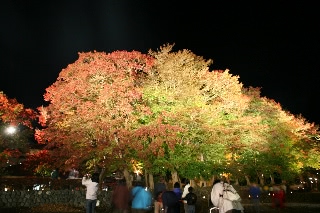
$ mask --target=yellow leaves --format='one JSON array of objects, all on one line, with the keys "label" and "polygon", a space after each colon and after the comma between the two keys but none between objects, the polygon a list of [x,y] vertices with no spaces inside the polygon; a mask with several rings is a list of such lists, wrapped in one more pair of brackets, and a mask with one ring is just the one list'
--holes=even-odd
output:
[{"label": "yellow leaves", "polygon": [[61,122],[57,122],[56,125],[57,129],[65,130],[71,127],[69,123],[65,121]]},{"label": "yellow leaves", "polygon": [[169,91],[169,90],[173,93],[181,95],[185,95],[189,94],[192,95],[196,94],[199,89],[200,85],[198,85],[199,81],[204,72],[208,71],[208,68],[212,60],[206,61],[201,57],[195,55],[188,50],[183,50],[176,53],[172,53],[170,52],[173,46],[167,46],[161,47],[160,52],[156,53],[151,53],[156,59],[156,73],[151,80],[150,85],[161,86],[164,88],[164,91]]},{"label": "yellow leaves", "polygon": [[233,154],[231,153],[227,153],[225,156],[228,161],[231,161],[233,157]]},{"label": "yellow leaves", "polygon": [[230,112],[238,114],[243,112],[247,107],[250,100],[246,96],[242,94],[242,84],[238,81],[239,77],[231,75],[228,70],[223,71],[219,70],[218,71],[214,71],[206,74],[201,80],[202,88],[201,87],[202,94],[208,104],[216,105],[217,110],[221,111]]},{"label": "yellow leaves", "polygon": [[300,161],[298,162],[297,163],[297,167],[300,169],[304,167],[304,164]]},{"label": "yellow leaves", "polygon": [[[245,89],[239,80],[239,76],[232,75],[229,70],[209,71],[212,60],[206,60],[187,50],[172,52],[173,45],[163,45],[158,52],[150,51],[148,56],[137,52],[118,51],[108,54],[96,52],[79,54],[79,59],[61,72],[56,82],[46,90],[45,100],[50,101],[49,106],[41,110],[41,122],[50,124],[45,135],[40,135],[44,138],[53,138],[70,149],[75,141],[85,157],[87,144],[96,141],[95,147],[89,147],[94,158],[105,155],[113,160],[113,152],[125,160],[130,160],[134,158],[147,162],[152,166],[153,158],[165,156],[170,159],[178,147],[189,148],[196,157],[205,150],[204,160],[210,158],[213,163],[216,158],[230,161],[239,159],[242,153],[248,150],[267,153],[272,144],[285,143],[286,149],[296,143],[308,133],[316,133],[314,127],[303,120],[292,115],[282,110],[280,104],[265,98],[260,98],[260,90],[256,88]],[[114,140],[115,131],[119,140]],[[230,152],[224,155],[226,149]]]},{"label": "yellow leaves", "polygon": [[[250,99],[246,96],[242,94],[242,85],[238,80],[239,76],[233,76],[228,72],[230,70],[209,72],[209,66],[212,61],[205,61],[202,57],[198,57],[188,50],[184,50],[173,53],[171,52],[172,46],[168,45],[161,48],[158,53],[152,53],[156,59],[156,73],[144,91],[154,91],[149,94],[159,98],[158,100],[166,100],[163,104],[162,109],[170,112],[172,117],[180,118],[187,114],[192,115],[191,111],[195,110],[197,116],[201,114],[200,119],[213,122],[218,119],[221,113],[232,113],[240,117],[243,112],[246,108]],[[152,106],[161,106],[162,103],[158,102],[159,103]],[[157,107],[157,110],[162,108]]]}]

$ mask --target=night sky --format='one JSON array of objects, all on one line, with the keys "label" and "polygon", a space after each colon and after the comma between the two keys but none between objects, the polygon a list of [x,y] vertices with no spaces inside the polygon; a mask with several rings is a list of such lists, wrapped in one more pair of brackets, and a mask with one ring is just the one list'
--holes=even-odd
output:
[{"label": "night sky", "polygon": [[149,49],[156,50],[165,43],[175,44],[174,51],[188,49],[197,55],[215,61],[210,70],[229,68],[231,74],[238,75],[245,87],[261,87],[262,95],[279,102],[283,108],[294,114],[301,114],[310,122],[320,123],[320,115],[318,111],[320,59],[320,13],[315,1],[206,1],[187,1],[119,0],[89,1],[81,0],[49,1],[15,0],[2,0],[0,8],[0,89],[10,98],[15,98],[27,107],[35,108],[44,104],[43,97],[46,88],[55,82],[61,70],[78,59],[78,52],[98,51],[111,52],[118,50],[137,51],[147,53]]}]

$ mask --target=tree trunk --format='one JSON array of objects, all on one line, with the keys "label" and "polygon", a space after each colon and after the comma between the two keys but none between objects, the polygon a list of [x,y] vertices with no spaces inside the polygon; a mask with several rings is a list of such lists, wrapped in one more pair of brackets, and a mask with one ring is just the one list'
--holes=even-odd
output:
[{"label": "tree trunk", "polygon": [[102,169],[99,175],[99,189],[102,189],[102,184],[103,182],[102,177],[103,177],[106,170],[104,169],[106,168],[102,168]]},{"label": "tree trunk", "polygon": [[206,181],[201,178],[201,180],[199,182],[199,186],[202,187],[206,187],[207,185],[207,181]]},{"label": "tree trunk", "polygon": [[239,185],[239,179],[237,178],[235,178],[235,182],[234,185]]},{"label": "tree trunk", "polygon": [[213,186],[213,184],[215,180],[215,176],[213,175],[211,179],[211,184],[210,182],[211,185],[209,186]]},{"label": "tree trunk", "polygon": [[178,175],[176,171],[173,171],[172,174],[172,181],[173,185],[175,182],[179,182]]},{"label": "tree trunk", "polygon": [[271,183],[269,184],[274,185],[275,184],[274,179],[272,175],[270,175]]},{"label": "tree trunk", "polygon": [[149,179],[149,185],[150,189],[152,189],[153,191],[154,187],[154,183],[153,174],[149,173],[148,176],[149,176],[148,181]]},{"label": "tree trunk", "polygon": [[264,176],[261,175],[259,178],[260,186],[264,186],[265,185]]},{"label": "tree trunk", "polygon": [[127,185],[129,189],[132,188],[132,182],[131,177],[126,167],[123,171],[123,174],[126,180]]},{"label": "tree trunk", "polygon": [[245,176],[245,180],[246,179],[247,186],[251,185],[251,183],[249,178],[246,174]]},{"label": "tree trunk", "polygon": [[196,185],[196,184],[195,180],[191,179],[193,180],[190,180],[190,186],[195,187]]},{"label": "tree trunk", "polygon": [[149,178],[147,170],[145,169],[144,173],[145,181],[145,186],[148,187],[149,187],[149,183],[148,180]]}]

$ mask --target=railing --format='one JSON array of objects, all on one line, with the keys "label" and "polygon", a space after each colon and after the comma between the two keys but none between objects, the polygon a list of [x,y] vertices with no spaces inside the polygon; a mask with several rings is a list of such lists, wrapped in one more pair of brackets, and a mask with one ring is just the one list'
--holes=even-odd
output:
[{"label": "railing", "polygon": [[17,176],[2,176],[4,177],[0,177],[0,190],[8,191],[17,190],[44,190],[53,189],[57,190],[64,189],[79,189],[83,187],[81,183],[81,179],[52,179],[48,177],[39,177]]},{"label": "railing", "polygon": [[[0,191],[5,190],[5,191],[20,190],[55,190],[70,189],[74,190],[85,189],[81,182],[81,178],[75,179],[51,179],[50,177],[18,176],[4,176],[0,177]],[[116,182],[105,182],[103,181],[100,185],[101,189],[106,191],[108,190],[112,190],[116,184]]]}]

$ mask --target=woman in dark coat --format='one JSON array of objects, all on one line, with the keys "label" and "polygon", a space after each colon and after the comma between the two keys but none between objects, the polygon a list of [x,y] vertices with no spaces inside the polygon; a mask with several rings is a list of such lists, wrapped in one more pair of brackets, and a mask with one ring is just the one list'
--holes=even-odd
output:
[{"label": "woman in dark coat", "polygon": [[112,196],[113,212],[116,213],[127,213],[129,208],[130,194],[130,192],[126,184],[126,183],[125,179],[122,179],[118,181],[118,185],[114,188]]}]

